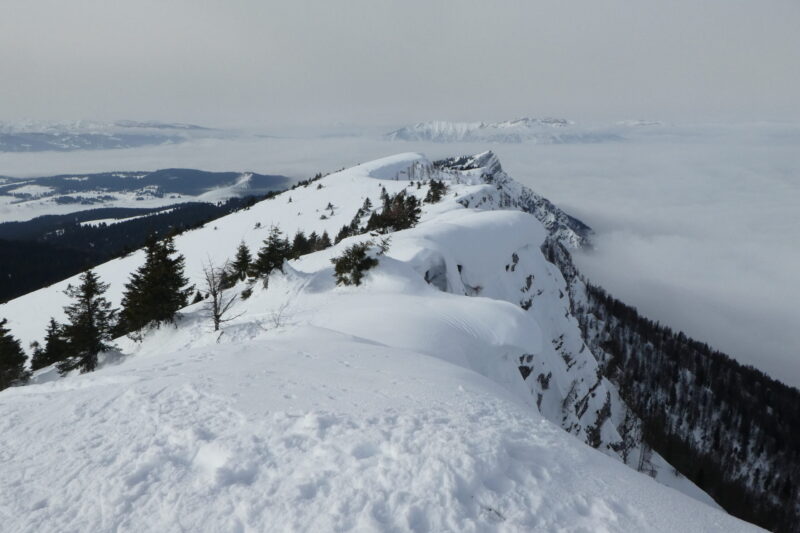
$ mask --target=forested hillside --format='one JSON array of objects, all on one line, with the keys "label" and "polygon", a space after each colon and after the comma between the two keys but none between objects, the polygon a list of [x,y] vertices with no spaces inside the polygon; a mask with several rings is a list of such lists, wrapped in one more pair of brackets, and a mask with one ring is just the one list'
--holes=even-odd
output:
[{"label": "forested hillside", "polygon": [[50,215],[24,222],[12,222],[0,224],[0,303],[66,278],[116,257],[142,247],[149,236],[175,234],[208,222],[254,203],[255,197],[231,199],[217,204],[203,203],[187,203],[156,209],[105,208],[64,215]]},{"label": "forested hillside", "polygon": [[574,315],[578,318],[586,341],[599,361],[606,377],[616,384],[622,398],[642,421],[641,438],[733,515],[775,531],[795,532],[800,521],[800,445],[800,391],[771,378],[753,367],[744,365],[705,344],[640,315],[636,309],[623,303],[583,278],[572,264],[568,251],[552,240],[545,247],[547,258],[557,263],[570,282]]}]

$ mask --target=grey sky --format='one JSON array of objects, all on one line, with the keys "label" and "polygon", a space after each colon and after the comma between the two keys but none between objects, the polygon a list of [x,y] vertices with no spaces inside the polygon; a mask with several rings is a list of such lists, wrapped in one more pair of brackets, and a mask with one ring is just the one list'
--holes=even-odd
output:
[{"label": "grey sky", "polygon": [[559,115],[577,119],[642,117],[676,119],[753,119],[800,118],[797,96],[800,92],[800,3],[794,0],[747,1],[733,0],[614,0],[458,2],[361,0],[344,2],[232,0],[4,0],[0,5],[0,119],[157,119],[229,124],[268,125],[350,123],[404,123],[430,119],[493,120],[525,115]]}]

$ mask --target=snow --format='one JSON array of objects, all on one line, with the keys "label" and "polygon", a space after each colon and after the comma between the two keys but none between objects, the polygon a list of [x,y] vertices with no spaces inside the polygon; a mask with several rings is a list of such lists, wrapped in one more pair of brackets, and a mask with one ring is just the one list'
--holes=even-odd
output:
[{"label": "snow", "polygon": [[[702,502],[710,499],[685,479],[678,492],[630,469],[605,450],[593,450],[557,426],[563,413],[555,408],[569,389],[590,388],[596,367],[587,349],[569,369],[553,345],[556,338],[576,354],[582,341],[562,295],[564,278],[538,251],[547,231],[535,217],[491,203],[491,186],[452,182],[445,201],[425,208],[418,227],[392,234],[389,250],[361,287],[336,287],[330,260],[347,246],[369,236],[350,237],[334,247],[286,264],[286,273],[271,276],[268,290],[257,282],[249,299],[238,301],[222,333],[214,333],[200,303],[184,310],[178,325],[148,332],[141,343],[118,338],[119,353],[106,354],[97,372],[58,379],[51,368],[37,372],[32,385],[0,391],[0,516],[7,531],[332,531],[747,531],[756,529]],[[420,154],[402,154],[333,174],[308,187],[295,189],[177,237],[176,246],[187,258],[187,272],[198,286],[203,263],[231,258],[240,239],[256,250],[274,222],[291,236],[298,229],[336,234],[368,197],[378,206],[381,188],[425,196],[406,178],[431,167]],[[0,306],[14,334],[26,342],[41,338],[49,315],[62,319],[63,289],[71,279]],[[96,268],[118,304],[124,283],[143,258],[141,251]],[[521,378],[517,365],[525,353],[554,377],[547,391]],[[517,305],[528,273],[538,294],[529,312]],[[458,198],[481,193],[488,199],[482,209],[464,208]],[[592,421],[568,411],[563,414],[570,424],[584,426]],[[425,274],[436,273],[440,287],[425,283]],[[605,398],[586,399],[593,413]],[[547,393],[539,411],[534,392]],[[603,429],[608,440],[616,433],[609,422]]]},{"label": "snow", "polygon": [[33,184],[29,184],[18,187],[13,187],[6,190],[12,194],[28,195],[36,197],[37,196],[43,196],[52,193],[53,189],[50,187]]},{"label": "snow", "polygon": [[155,208],[164,207],[184,202],[197,201],[196,197],[173,195],[167,195],[161,198],[145,195],[141,195],[137,192],[120,192],[86,191],[78,195],[92,203],[66,203],[62,204],[55,202],[53,198],[34,198],[21,201],[13,197],[0,196],[0,223],[14,221],[24,222],[43,215],[62,215],[99,207],[106,208]]},{"label": "snow", "polygon": [[[144,355],[95,374],[3,392],[2,413],[25,408],[26,422],[0,417],[3,460],[15,459],[3,469],[3,511],[6,531],[267,531],[341,531],[608,531],[747,530],[744,524],[658,485],[584,446],[520,405],[506,390],[481,376],[437,359],[316,328],[266,334],[261,341],[244,344],[223,343],[172,354]],[[44,434],[53,442],[40,442]]]},{"label": "snow", "polygon": [[[327,230],[332,239],[342,226],[349,223],[366,198],[370,198],[374,206],[380,205],[381,186],[393,193],[409,188],[409,181],[389,179],[400,170],[427,162],[423,155],[408,153],[373,162],[331,175],[320,181],[323,189],[317,189],[317,184],[289,191],[246,210],[237,212],[208,224],[199,230],[187,232],[175,238],[176,248],[186,256],[186,270],[193,284],[201,285],[203,265],[210,261],[219,264],[234,256],[236,247],[243,240],[254,253],[266,237],[272,224],[278,225],[284,233],[292,237],[299,228],[308,233],[315,231],[319,234]],[[78,275],[0,305],[0,316],[8,316],[9,326],[25,345],[43,336],[46,320],[41,320],[40,312],[53,315],[58,321],[63,319],[62,307],[70,301],[63,293],[69,283],[76,283]],[[130,274],[143,262],[144,254],[141,250],[99,266],[95,270],[102,280],[111,285],[108,295],[115,305],[120,303],[124,286]],[[449,209],[463,209],[457,202],[449,202]],[[335,207],[333,214],[325,208],[329,202]],[[409,189],[424,197],[425,190]],[[150,205],[144,201],[134,204],[145,207]],[[382,178],[377,180],[370,175],[376,173]],[[467,187],[462,191],[473,191],[476,187]],[[440,210],[439,205],[425,210]]]},{"label": "snow", "polygon": [[234,184],[226,187],[221,187],[210,190],[196,197],[196,201],[215,203],[220,201],[224,201],[236,197],[245,196],[245,193],[248,189],[249,184],[252,179],[252,173],[243,173]]},{"label": "snow", "polygon": [[98,219],[80,222],[80,226],[98,226],[102,224],[111,225],[119,223],[127,222],[138,219],[156,215],[166,214],[175,210],[173,208],[163,210],[150,213],[123,218],[112,218]]}]

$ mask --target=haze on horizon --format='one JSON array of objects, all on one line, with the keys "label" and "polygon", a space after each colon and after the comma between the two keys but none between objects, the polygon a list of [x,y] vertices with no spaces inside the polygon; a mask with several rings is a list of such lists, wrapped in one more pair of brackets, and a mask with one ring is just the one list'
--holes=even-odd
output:
[{"label": "haze on horizon", "polygon": [[742,2],[738,1],[610,2],[452,2],[390,1],[315,2],[148,0],[127,3],[92,0],[5,0],[0,7],[0,73],[0,120],[150,119],[206,123],[213,125],[265,125],[284,128],[338,123],[371,125],[402,124],[426,120],[501,120],[526,115],[590,119],[649,118],[673,120],[800,120],[800,69],[798,65],[800,6],[796,1]]}]

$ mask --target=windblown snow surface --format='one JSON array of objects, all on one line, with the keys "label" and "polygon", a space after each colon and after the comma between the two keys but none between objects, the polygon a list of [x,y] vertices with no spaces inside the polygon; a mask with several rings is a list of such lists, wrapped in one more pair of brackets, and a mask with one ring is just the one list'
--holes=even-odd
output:
[{"label": "windblown snow surface", "polygon": [[[360,287],[336,287],[330,259],[365,236],[348,238],[335,247],[288,262],[284,272],[252,286],[252,296],[235,304],[232,321],[215,334],[201,303],[186,308],[176,326],[149,331],[141,342],[117,338],[118,352],[104,354],[98,372],[59,378],[52,367],[38,371],[30,385],[0,392],[0,523],[3,531],[588,531],[747,531],[757,529],[722,512],[694,485],[669,473],[670,467],[656,456],[651,465],[659,483],[627,466],[605,445],[596,451],[582,442],[585,429],[608,396],[619,402],[610,384],[596,377],[596,363],[581,342],[565,296],[563,276],[539,251],[548,233],[536,216],[491,200],[499,185],[481,181],[481,171],[439,171],[418,154],[403,154],[330,175],[311,186],[290,191],[176,238],[176,247],[186,256],[188,273],[198,285],[203,262],[231,257],[240,239],[256,249],[273,222],[292,236],[297,229],[333,233],[350,221],[367,196],[378,206],[381,188],[424,196],[426,189],[409,183],[435,175],[450,180],[446,199],[425,209],[418,227],[392,234],[390,248]],[[13,331],[27,342],[40,337],[50,314],[61,320],[66,281],[0,306]],[[127,276],[143,261],[141,251],[96,268],[117,303]],[[603,443],[615,440],[618,407],[602,428]],[[523,358],[533,370],[528,380],[518,370]],[[579,399],[580,411],[564,405],[564,398]],[[570,365],[563,359],[564,346],[574,349]],[[533,376],[549,373],[545,387]],[[532,300],[528,310],[520,306],[520,298]]]}]

